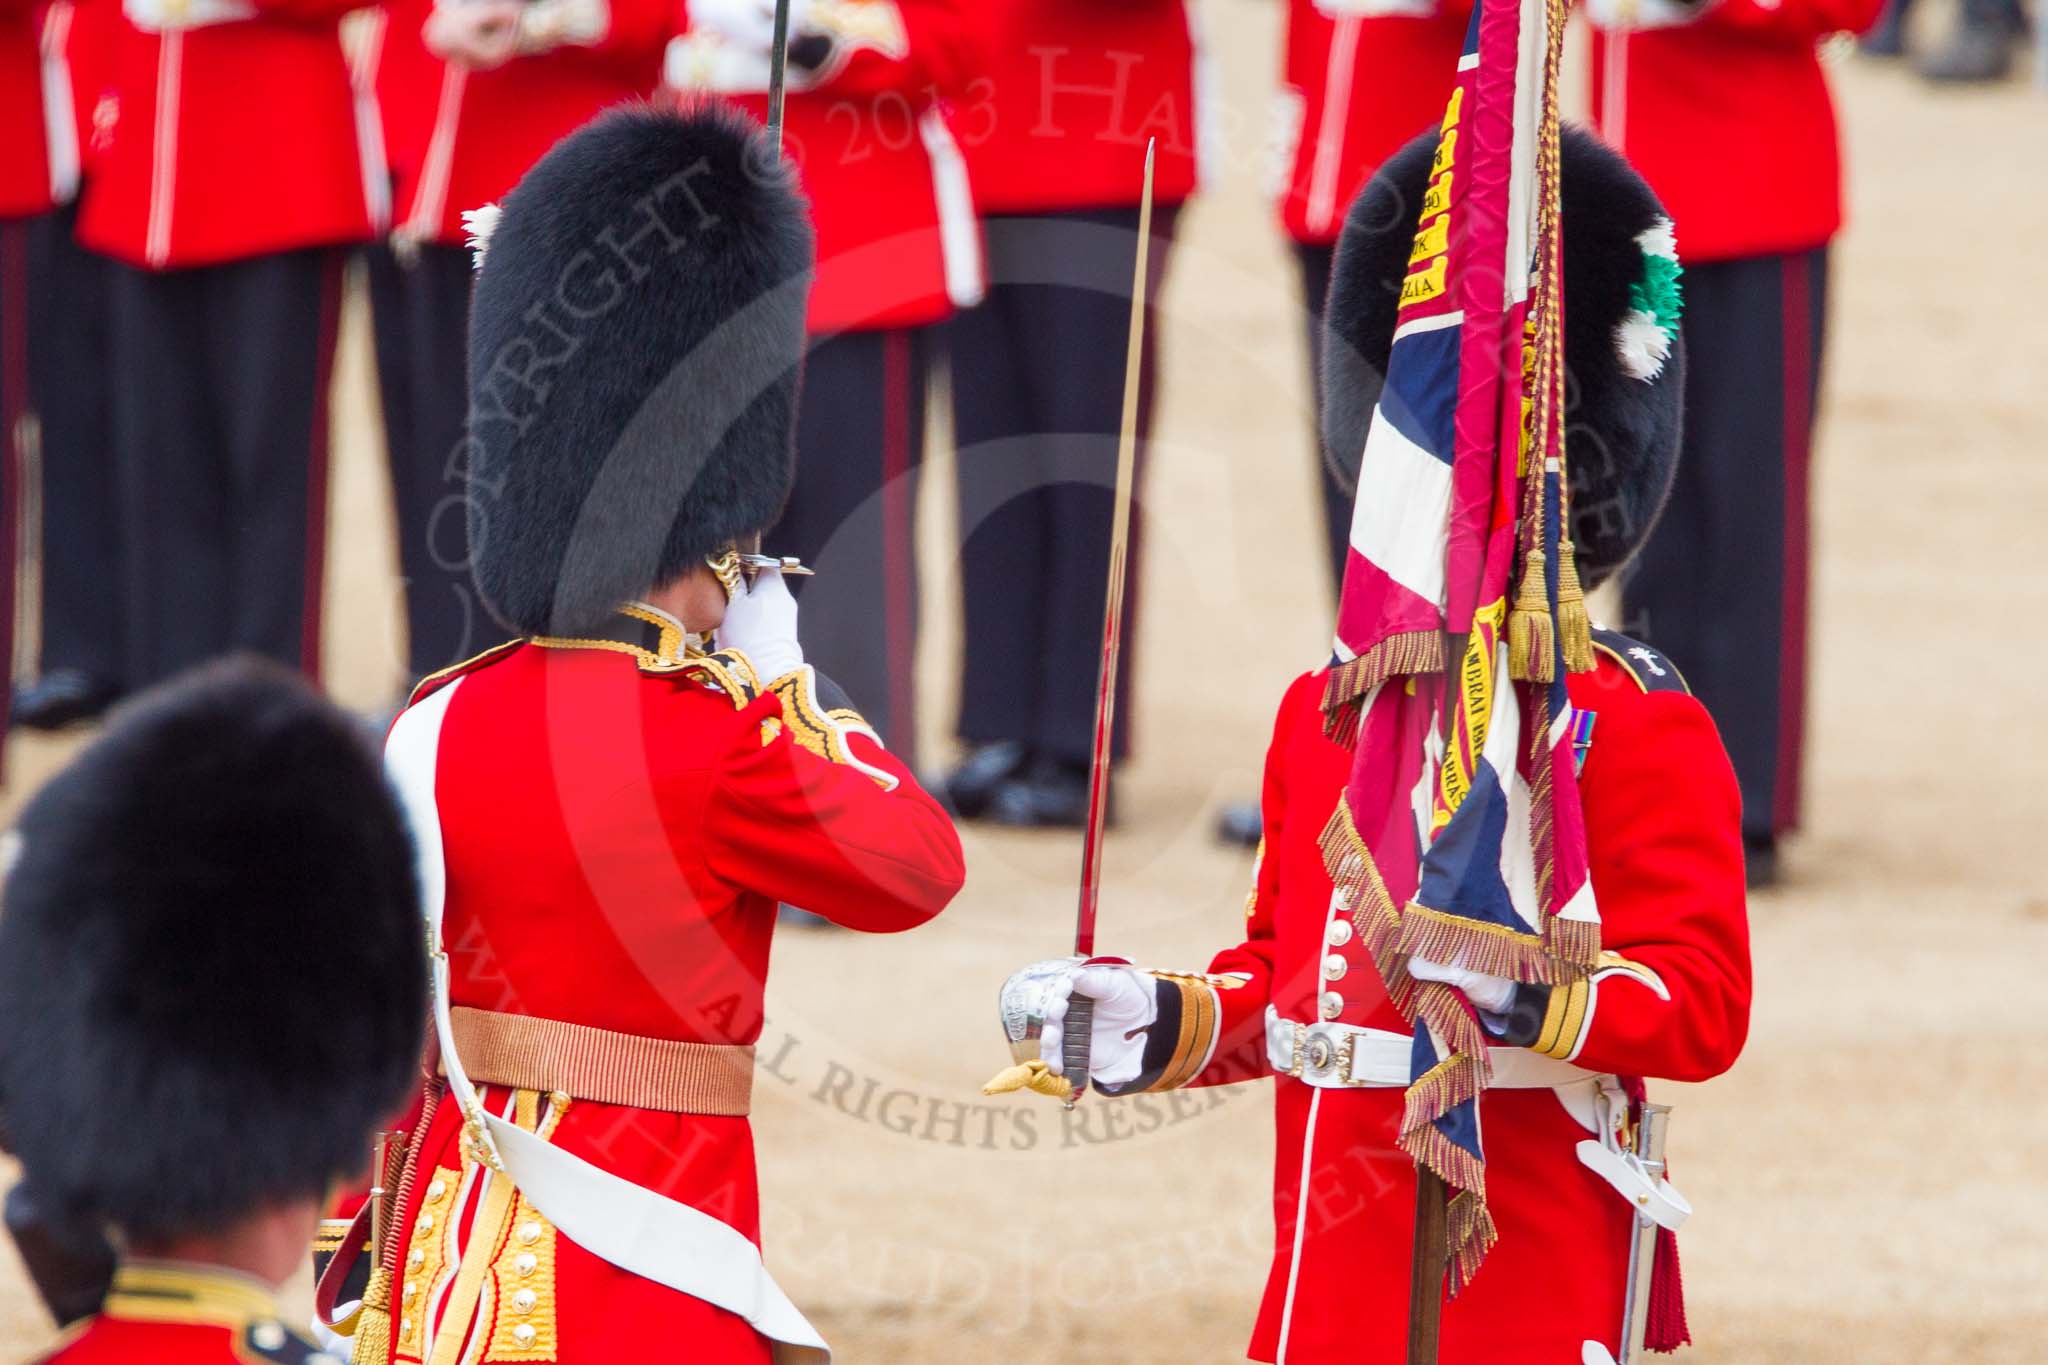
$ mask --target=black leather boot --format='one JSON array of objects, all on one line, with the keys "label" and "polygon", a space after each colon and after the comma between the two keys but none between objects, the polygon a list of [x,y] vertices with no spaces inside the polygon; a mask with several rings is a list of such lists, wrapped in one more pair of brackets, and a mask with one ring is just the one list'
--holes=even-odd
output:
[{"label": "black leather boot", "polygon": [[959,818],[974,819],[985,816],[1001,785],[1024,770],[1030,759],[1029,751],[1020,742],[1002,741],[975,746],[937,785],[937,793],[949,812]]},{"label": "black leather boot", "polygon": [[75,669],[59,669],[46,674],[17,693],[13,699],[12,724],[22,728],[43,731],[55,731],[98,718],[119,698],[119,689],[114,685]]}]

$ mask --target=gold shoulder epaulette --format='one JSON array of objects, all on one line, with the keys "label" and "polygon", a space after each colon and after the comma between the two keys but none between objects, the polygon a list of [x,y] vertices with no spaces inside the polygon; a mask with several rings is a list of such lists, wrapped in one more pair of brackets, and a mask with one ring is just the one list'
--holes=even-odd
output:
[{"label": "gold shoulder epaulette", "polygon": [[1633,638],[1605,628],[1595,627],[1592,632],[1592,641],[1596,651],[1611,658],[1629,673],[1644,692],[1674,691],[1690,695],[1691,690],[1677,666],[1663,653]]}]

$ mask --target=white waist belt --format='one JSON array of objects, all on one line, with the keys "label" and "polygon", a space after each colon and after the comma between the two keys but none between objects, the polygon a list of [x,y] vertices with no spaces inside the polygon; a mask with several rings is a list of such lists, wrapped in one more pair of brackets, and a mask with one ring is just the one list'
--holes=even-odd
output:
[{"label": "white waist belt", "polygon": [[[1266,1014],[1267,1058],[1276,1072],[1320,1088],[1405,1088],[1410,1084],[1413,1040],[1409,1035],[1333,1022],[1307,1024],[1285,1019],[1269,1004]],[[1552,1089],[1597,1079],[1597,1073],[1520,1047],[1489,1048],[1494,1089]]]},{"label": "white waist belt", "polygon": [[[1614,1124],[1626,1113],[1626,1101],[1616,1079],[1524,1048],[1489,1048],[1493,1076],[1491,1088],[1549,1089],[1574,1120],[1599,1139],[1578,1142],[1577,1158],[1633,1206],[1665,1228],[1677,1229],[1691,1209],[1662,1176],[1648,1176],[1639,1160],[1622,1149]],[[1405,1088],[1411,1083],[1412,1036],[1341,1023],[1306,1024],[1284,1019],[1269,1005],[1266,1014],[1268,1060],[1276,1072],[1320,1088]]]}]

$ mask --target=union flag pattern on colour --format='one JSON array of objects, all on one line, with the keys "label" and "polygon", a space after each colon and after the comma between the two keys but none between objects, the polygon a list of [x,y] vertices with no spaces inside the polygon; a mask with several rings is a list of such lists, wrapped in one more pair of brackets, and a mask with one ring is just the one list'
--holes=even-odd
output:
[{"label": "union flag pattern on colour", "polygon": [[1555,81],[1562,0],[1483,0],[1474,13],[1421,209],[1383,390],[1365,441],[1324,713],[1331,733],[1355,746],[1353,772],[1322,839],[1337,898],[1376,960],[1393,1002],[1415,1025],[1414,1059],[1401,1145],[1453,1189],[1447,1210],[1451,1292],[1469,1280],[1497,1236],[1486,1204],[1480,1097],[1489,1079],[1485,1025],[1459,990],[1410,975],[1411,956],[1531,983],[1568,983],[1585,977],[1601,949],[1576,780],[1565,672],[1585,655],[1583,611],[1562,530],[1565,525]]}]

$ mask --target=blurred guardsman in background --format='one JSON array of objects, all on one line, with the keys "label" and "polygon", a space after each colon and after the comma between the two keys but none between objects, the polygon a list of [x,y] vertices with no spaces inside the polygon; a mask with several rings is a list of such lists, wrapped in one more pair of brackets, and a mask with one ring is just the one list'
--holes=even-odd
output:
[{"label": "blurred guardsman in background", "polygon": [[409,1128],[411,1181],[379,1245],[353,1333],[355,1362],[520,1358],[593,1365],[645,1358],[650,1341],[676,1342],[693,1362],[768,1361],[772,1340],[807,1348],[819,1340],[761,1266],[752,1142],[745,1117],[777,902],[800,904],[856,930],[905,930],[939,913],[963,880],[959,842],[945,814],[802,653],[793,600],[772,567],[748,578],[735,554],[777,518],[788,491],[812,242],[793,176],[746,115],[714,102],[687,112],[611,112],[560,143],[513,188],[487,237],[471,323],[471,546],[479,596],[517,640],[424,682],[393,726],[385,755],[415,828],[439,976],[435,1001],[442,1070]]},{"label": "blurred guardsman in background", "polygon": [[114,448],[120,477],[131,685],[144,686],[227,649],[245,648],[318,674],[327,490],[328,391],[346,246],[366,241],[385,218],[388,192],[371,91],[353,85],[338,25],[357,0],[124,0],[94,134],[104,142],[87,181],[79,231],[84,244],[119,261],[110,279]]},{"label": "blurred guardsman in background", "polygon": [[[1567,676],[1572,714],[1579,717],[1579,792],[1604,952],[1591,976],[1567,987],[1531,986],[1410,955],[1399,988],[1426,977],[1460,989],[1495,1040],[1484,1106],[1486,1193],[1499,1244],[1443,1315],[1442,1360],[1462,1365],[1508,1360],[1589,1361],[1617,1344],[1635,1217],[1612,1162],[1596,1167],[1578,1148],[1611,1153],[1602,1125],[1640,1101],[1642,1076],[1702,1080],[1729,1067],[1746,1038],[1750,979],[1737,790],[1712,720],[1662,654],[1601,631],[1595,669]],[[1152,974],[1121,965],[1081,966],[1070,988],[1093,998],[1091,1081],[1108,1095],[1276,1076],[1275,1255],[1249,1353],[1256,1360],[1325,1365],[1404,1358],[1417,1178],[1401,1139],[1415,1042],[1368,945],[1362,901],[1334,886],[1324,835],[1355,766],[1352,742],[1330,736],[1324,705],[1330,670],[1317,668],[1293,683],[1280,705],[1265,769],[1265,841],[1246,908],[1245,941],[1216,955],[1205,975]],[[1580,574],[1596,583],[1629,560],[1667,493],[1677,456],[1683,350],[1652,367],[1631,313],[1654,289],[1670,224],[1641,180],[1589,135],[1566,132],[1562,153],[1567,368],[1600,397],[1574,416],[1573,442],[1600,445],[1608,459],[1574,458],[1571,533]],[[1357,460],[1380,393],[1436,141],[1431,132],[1390,159],[1351,208],[1337,251],[1327,326],[1325,438]],[[1059,989],[1046,1013],[1041,1059],[1058,1071],[1066,994]],[[1651,1342],[1684,1334],[1680,1308],[1656,1323]]]},{"label": "blurred guardsman in background", "polygon": [[34,678],[16,697],[14,723],[33,729],[55,729],[96,717],[119,695],[126,667],[121,592],[125,551],[118,516],[112,432],[106,261],[75,241],[80,183],[95,153],[95,121],[107,75],[107,49],[119,20],[119,9],[107,0],[57,0],[42,10],[43,118],[55,208],[29,225],[29,371],[39,437],[36,458],[23,469],[24,487],[33,482],[37,497],[23,499],[24,512],[40,506],[40,658],[22,661],[24,675]]},{"label": "blurred guardsman in background", "polygon": [[28,369],[28,230],[31,219],[48,212],[53,202],[50,150],[45,131],[38,34],[34,5],[23,0],[0,0],[0,662],[8,666],[0,682],[0,734],[4,734],[5,713],[13,671],[15,575],[23,445],[34,440]]},{"label": "blurred guardsman in background", "polygon": [[[1287,0],[1283,74],[1275,110],[1286,175],[1279,188],[1278,212],[1296,261],[1316,405],[1321,408],[1321,317],[1337,240],[1347,209],[1378,166],[1421,131],[1438,123],[1451,91],[1472,6],[1465,0]],[[1317,440],[1319,482],[1333,589],[1341,582],[1350,526],[1352,498],[1332,460],[1355,460],[1357,454],[1323,455]]]},{"label": "blurred guardsman in background", "polygon": [[[29,804],[15,833],[0,929],[0,1094],[24,1178],[9,1201],[9,1219],[31,1273],[61,1321],[90,1312],[44,1360],[69,1365],[336,1365],[280,1323],[274,1295],[299,1269],[323,1200],[337,1183],[361,1178],[377,1128],[399,1111],[418,1066],[427,993],[412,843],[371,744],[355,723],[278,666],[246,658],[207,666],[137,699]],[[42,1222],[27,1218],[30,1191],[42,1217],[119,1243],[121,1256],[54,1258]]]},{"label": "blurred guardsman in background", "polygon": [[[793,5],[783,151],[797,169],[817,236],[817,260],[797,432],[798,477],[781,520],[769,535],[779,553],[797,556],[819,573],[793,586],[806,609],[808,655],[863,704],[868,719],[905,764],[915,768],[914,670],[918,595],[913,518],[924,448],[925,398],[935,325],[983,296],[980,238],[962,159],[941,112],[942,101],[959,99],[966,76],[961,7],[952,0],[798,0]],[[691,0],[667,61],[667,83],[674,91],[716,93],[765,119],[773,9],[769,0]]]},{"label": "blurred guardsman in background", "polygon": [[1686,266],[1688,369],[1684,456],[1668,510],[1622,585],[1627,627],[1682,662],[1688,679],[1720,727],[1742,787],[1744,837],[1753,884],[1775,878],[1778,839],[1799,826],[1807,684],[1810,459],[1822,366],[1830,241],[1842,224],[1842,177],[1835,111],[1815,46],[1833,32],[1862,30],[1876,18],[1880,0],[1724,0],[1708,6],[1660,0],[1593,0],[1588,15],[1600,29],[1592,65],[1595,111],[1603,137],[1632,160],[1673,213]]},{"label": "blurred guardsman in background", "polygon": [[[1187,0],[988,0],[965,8],[975,42],[976,73],[951,111],[986,232],[990,285],[986,301],[958,317],[950,331],[965,617],[959,733],[970,751],[946,782],[956,812],[1018,825],[1080,825],[1085,818],[1122,394],[1130,271],[1146,145],[1158,142],[1148,306],[1163,282],[1179,208],[1196,190],[1204,127],[1202,66]],[[1139,409],[1139,477],[1152,405],[1156,326],[1148,326]],[[1119,669],[1118,753],[1125,751],[1131,667]],[[1143,497],[1134,512],[1130,560],[1135,580]]]},{"label": "blurred guardsman in background", "polygon": [[394,192],[392,240],[369,253],[369,271],[381,396],[405,595],[410,682],[466,657],[499,638],[469,583],[464,497],[465,342],[472,275],[461,214],[499,200],[553,143],[611,104],[652,94],[668,28],[669,0],[399,0],[376,13],[364,53],[378,97]]},{"label": "blurred guardsman in background", "polygon": [[[1346,211],[1374,171],[1417,132],[1438,122],[1451,91],[1471,7],[1467,0],[1289,0],[1285,21],[1283,74],[1275,111],[1277,140],[1284,161],[1276,206],[1296,260],[1315,407],[1322,406],[1322,318],[1338,233]],[[1341,461],[1356,458],[1324,452],[1319,429],[1313,445],[1333,590],[1341,584],[1350,528],[1352,498],[1343,481]],[[1228,804],[1219,815],[1218,836],[1226,842],[1255,847],[1261,836],[1260,803],[1247,800]]]}]

